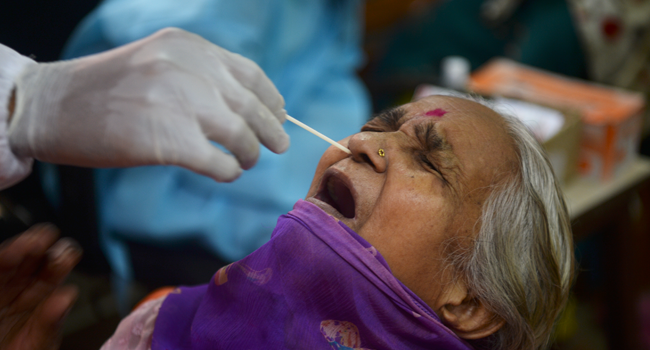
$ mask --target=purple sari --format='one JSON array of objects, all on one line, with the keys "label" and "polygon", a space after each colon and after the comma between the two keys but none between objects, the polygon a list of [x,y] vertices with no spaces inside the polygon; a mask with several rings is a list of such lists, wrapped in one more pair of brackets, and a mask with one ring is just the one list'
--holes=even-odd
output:
[{"label": "purple sari", "polygon": [[156,321],[152,343],[152,349],[402,349],[472,349],[443,325],[433,311],[419,298],[394,277],[382,256],[360,236],[313,204],[300,200],[289,214],[281,216],[269,242],[245,258],[220,269],[206,286],[178,288],[164,301]]}]

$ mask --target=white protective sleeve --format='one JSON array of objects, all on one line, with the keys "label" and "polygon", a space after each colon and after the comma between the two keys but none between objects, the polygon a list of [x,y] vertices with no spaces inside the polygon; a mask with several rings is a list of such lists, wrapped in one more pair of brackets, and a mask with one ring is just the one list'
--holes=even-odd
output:
[{"label": "white protective sleeve", "polygon": [[17,157],[12,151],[10,147],[7,135],[7,121],[9,114],[8,106],[11,93],[13,89],[15,80],[26,67],[35,63],[34,61],[1,44],[0,45],[0,190],[9,187],[23,179],[30,173],[33,161],[33,159]]}]

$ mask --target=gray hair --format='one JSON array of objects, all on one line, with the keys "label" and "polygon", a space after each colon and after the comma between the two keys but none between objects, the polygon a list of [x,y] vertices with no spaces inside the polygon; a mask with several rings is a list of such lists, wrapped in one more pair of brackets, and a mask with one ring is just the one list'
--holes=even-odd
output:
[{"label": "gray hair", "polygon": [[[566,304],[574,274],[574,254],[570,221],[562,193],[545,152],[529,130],[517,119],[500,112],[503,118],[518,158],[515,171],[495,186],[482,208],[479,231],[468,252],[455,257],[451,262],[467,284],[468,291],[498,316],[505,320],[505,325],[488,339],[490,348],[507,350],[516,349],[544,349],[548,347],[555,322]],[[474,101],[490,107],[484,100],[470,97]]]}]

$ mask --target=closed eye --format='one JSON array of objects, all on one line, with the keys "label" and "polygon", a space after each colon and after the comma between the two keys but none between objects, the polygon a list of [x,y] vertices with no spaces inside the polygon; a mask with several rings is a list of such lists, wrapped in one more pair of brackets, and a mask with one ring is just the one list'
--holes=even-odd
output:
[{"label": "closed eye", "polygon": [[[428,123],[426,124],[421,124],[416,126],[414,131],[419,144],[418,148],[416,151],[419,156],[420,161],[430,170],[432,170],[440,176],[445,184],[448,184],[447,180],[437,164],[444,158],[443,154],[452,148],[437,131],[434,123]],[[431,159],[436,159],[436,161],[432,161]]]},{"label": "closed eye", "polygon": [[425,153],[420,153],[419,156],[421,163],[427,168],[432,171],[433,171],[439,175],[445,185],[448,184],[448,181],[440,170],[435,164],[435,163],[430,160],[428,155]]},{"label": "closed eye", "polygon": [[421,155],[420,153],[420,158],[421,162],[427,166],[430,169],[436,172],[440,173],[439,169],[429,160],[426,154],[422,153]]}]

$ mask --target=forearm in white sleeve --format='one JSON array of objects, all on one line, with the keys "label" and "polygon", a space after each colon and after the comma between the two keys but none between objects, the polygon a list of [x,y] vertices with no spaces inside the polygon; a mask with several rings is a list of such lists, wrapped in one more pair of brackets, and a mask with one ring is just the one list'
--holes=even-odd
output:
[{"label": "forearm in white sleeve", "polygon": [[12,152],[7,135],[9,111],[9,101],[14,85],[16,79],[27,65],[35,64],[35,62],[29,58],[21,55],[15,51],[5,46],[0,44],[0,189],[4,189],[18,182],[27,176],[31,170],[33,159],[29,158],[18,157]]}]

